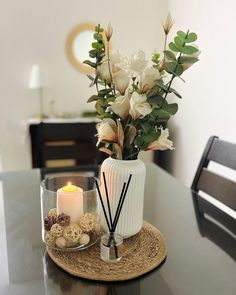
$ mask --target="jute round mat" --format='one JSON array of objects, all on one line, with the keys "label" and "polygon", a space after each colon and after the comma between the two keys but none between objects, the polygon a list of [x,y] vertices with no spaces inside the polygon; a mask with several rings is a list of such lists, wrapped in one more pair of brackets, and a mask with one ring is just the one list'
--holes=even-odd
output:
[{"label": "jute round mat", "polygon": [[128,239],[124,239],[124,255],[120,262],[114,263],[105,263],[100,258],[100,243],[97,244],[83,251],[60,251],[48,248],[47,251],[54,263],[72,275],[92,280],[103,281],[122,281],[132,279],[140,276],[152,270],[161,264],[162,261],[166,258],[167,252],[167,247],[165,239],[160,231],[148,222],[144,221],[141,231],[136,235]]}]

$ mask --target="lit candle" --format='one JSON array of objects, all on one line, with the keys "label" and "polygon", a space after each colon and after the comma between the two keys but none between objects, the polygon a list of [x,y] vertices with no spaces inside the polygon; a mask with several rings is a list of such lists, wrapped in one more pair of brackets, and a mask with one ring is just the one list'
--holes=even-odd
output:
[{"label": "lit candle", "polygon": [[79,219],[83,213],[83,189],[74,185],[73,185],[69,182],[67,185],[57,190],[57,210],[58,214],[64,213],[70,216],[71,223],[78,223]]}]

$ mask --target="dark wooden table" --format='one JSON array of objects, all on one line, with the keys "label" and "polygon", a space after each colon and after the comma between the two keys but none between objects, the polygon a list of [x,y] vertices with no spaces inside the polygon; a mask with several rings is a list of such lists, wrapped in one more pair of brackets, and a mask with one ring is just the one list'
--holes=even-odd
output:
[{"label": "dark wooden table", "polygon": [[[197,295],[236,295],[236,248],[235,237],[230,237],[230,244],[225,236],[218,245],[217,239],[210,239],[206,233],[204,237],[200,233],[191,190],[183,185],[174,178],[155,165],[150,163],[147,167],[144,216],[146,220],[158,227],[166,237],[168,248],[168,255],[166,261],[158,268],[146,275],[137,279],[123,283],[110,284],[94,282],[73,277],[66,273],[55,265],[45,252],[45,246],[41,240],[40,217],[40,171],[36,170],[4,173],[0,174],[0,182],[2,187],[0,223],[0,243],[1,247],[0,258],[1,273],[0,278],[0,295],[15,295],[72,294],[78,295],[85,294],[109,294],[150,295],[154,294]],[[213,236],[217,238],[217,233],[213,232]]]}]

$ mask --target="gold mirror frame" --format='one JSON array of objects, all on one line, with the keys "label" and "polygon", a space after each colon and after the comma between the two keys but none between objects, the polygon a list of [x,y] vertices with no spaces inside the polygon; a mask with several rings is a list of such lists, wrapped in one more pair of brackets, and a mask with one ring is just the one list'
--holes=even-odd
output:
[{"label": "gold mirror frame", "polygon": [[77,36],[83,32],[89,31],[93,32],[95,31],[95,27],[96,25],[92,23],[83,23],[77,26],[69,33],[66,44],[66,50],[68,58],[73,66],[78,70],[82,72],[87,74],[91,74],[94,73],[94,69],[84,64],[83,65],[83,61],[80,62],[75,56],[73,50],[73,44]]}]

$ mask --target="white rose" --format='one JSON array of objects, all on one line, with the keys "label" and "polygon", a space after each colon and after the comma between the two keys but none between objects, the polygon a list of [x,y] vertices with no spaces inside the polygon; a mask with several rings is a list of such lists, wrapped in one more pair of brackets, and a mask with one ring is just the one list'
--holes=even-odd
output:
[{"label": "white rose", "polygon": [[146,148],[149,150],[163,150],[161,151],[168,149],[172,150],[174,149],[172,141],[168,139],[169,135],[169,131],[167,127],[164,131],[162,127],[161,130],[161,134],[157,140],[149,144],[150,145]]},{"label": "white rose", "polygon": [[147,98],[146,95],[143,94],[141,95],[136,92],[133,92],[130,99],[130,110],[129,112],[133,119],[134,120],[138,119],[140,117],[144,117],[152,111],[150,104],[146,102]]},{"label": "white rose", "polygon": [[108,118],[106,119],[102,119],[104,120],[100,123],[98,123],[96,127],[97,127],[98,135],[97,133],[98,139],[98,143],[102,141],[115,142],[117,142],[118,138],[117,133],[117,129],[116,122],[113,120]]},{"label": "white rose", "polygon": [[129,85],[130,79],[127,73],[123,70],[119,70],[113,74],[113,82],[115,83],[115,87],[122,95],[124,94],[126,90]]},{"label": "white rose", "polygon": [[155,85],[156,84],[155,81],[156,80],[160,79],[161,76],[159,70],[152,67],[149,68],[147,68],[142,72],[141,77],[140,85],[142,93],[146,92],[152,89]]},{"label": "white rose", "polygon": [[111,107],[110,107],[113,112],[123,119],[124,119],[128,116],[130,108],[130,104],[129,99],[127,95],[123,96],[120,96],[116,98],[114,102],[110,102]]},{"label": "white rose", "polygon": [[110,83],[111,81],[111,77],[109,69],[108,62],[107,60],[104,60],[101,65],[97,67],[97,70],[99,78],[107,83]]}]

